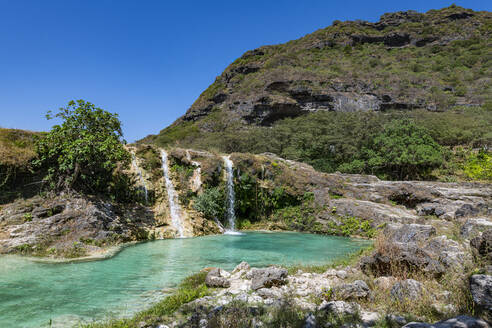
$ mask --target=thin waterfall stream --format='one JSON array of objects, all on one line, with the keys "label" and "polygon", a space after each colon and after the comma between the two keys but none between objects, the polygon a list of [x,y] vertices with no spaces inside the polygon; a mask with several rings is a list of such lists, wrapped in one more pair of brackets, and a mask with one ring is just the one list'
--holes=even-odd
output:
[{"label": "thin waterfall stream", "polygon": [[235,197],[233,175],[233,163],[230,158],[230,156],[223,156],[223,158],[226,170],[227,186],[227,211],[226,211],[228,223],[228,228],[225,233],[234,234],[238,234],[235,230],[235,223],[236,219],[235,214]]},{"label": "thin waterfall stream", "polygon": [[162,163],[162,167],[164,174],[165,181],[169,204],[171,219],[173,225],[178,233],[178,237],[182,238],[184,237],[183,224],[181,214],[182,212],[178,200],[178,195],[175,190],[172,182],[170,178],[167,151],[161,150]]}]

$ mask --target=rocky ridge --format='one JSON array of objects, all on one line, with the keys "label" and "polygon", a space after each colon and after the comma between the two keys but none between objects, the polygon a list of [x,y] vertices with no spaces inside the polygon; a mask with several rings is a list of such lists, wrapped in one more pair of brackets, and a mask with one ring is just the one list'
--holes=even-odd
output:
[{"label": "rocky ridge", "polygon": [[490,31],[488,27],[492,18],[490,12],[478,12],[456,6],[421,13],[410,11],[383,14],[378,22],[355,21],[335,22],[330,26],[285,44],[261,47],[247,52],[231,64],[177,121],[158,135],[148,137],[143,140],[163,145],[178,130],[180,136],[199,131],[208,132],[230,127],[253,125],[268,126],[283,118],[294,117],[316,111],[339,111],[344,112],[426,109],[432,111],[443,111],[455,106],[479,106],[484,104],[491,79],[479,74],[465,83],[457,81],[450,72],[455,71],[457,66],[472,71],[487,69],[487,64],[474,56],[490,43]]}]

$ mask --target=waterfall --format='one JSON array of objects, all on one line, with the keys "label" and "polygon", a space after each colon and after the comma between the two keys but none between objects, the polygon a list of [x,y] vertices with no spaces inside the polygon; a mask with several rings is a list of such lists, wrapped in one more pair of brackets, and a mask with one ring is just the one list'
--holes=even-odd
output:
[{"label": "waterfall", "polygon": [[229,156],[223,156],[223,158],[226,170],[227,184],[227,217],[229,224],[229,230],[233,232],[235,231],[235,201],[234,185],[233,178],[233,162],[231,161]]},{"label": "waterfall", "polygon": [[168,155],[164,150],[161,150],[162,164],[168,198],[171,217],[172,224],[176,229],[180,238],[184,237],[183,230],[182,220],[181,215],[181,210],[178,201],[178,196],[175,190],[169,174]]},{"label": "waterfall", "polygon": [[132,166],[136,172],[140,182],[142,190],[144,191],[145,202],[147,205],[148,201],[148,190],[146,186],[146,183],[141,170],[139,166],[138,165],[135,154],[132,153]]}]

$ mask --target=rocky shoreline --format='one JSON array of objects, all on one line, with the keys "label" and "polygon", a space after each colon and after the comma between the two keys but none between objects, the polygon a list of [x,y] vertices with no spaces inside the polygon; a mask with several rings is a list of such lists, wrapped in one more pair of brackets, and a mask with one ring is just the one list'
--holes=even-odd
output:
[{"label": "rocky shoreline", "polygon": [[[492,274],[490,264],[477,269],[477,252],[467,239],[457,242],[436,234],[435,230],[431,225],[402,224],[388,226],[382,235],[390,236],[376,242],[375,249],[369,254],[360,258],[354,265],[322,268],[287,269],[280,267],[252,268],[244,261],[230,272],[217,268],[206,268],[205,285],[213,290],[208,296],[202,297],[184,305],[168,319],[156,325],[147,325],[143,321],[140,327],[225,327],[229,324],[235,327],[271,327],[280,312],[293,312],[298,327],[331,327],[339,325],[347,327],[489,327],[492,317]],[[235,325],[234,315],[241,315],[241,324]]]}]

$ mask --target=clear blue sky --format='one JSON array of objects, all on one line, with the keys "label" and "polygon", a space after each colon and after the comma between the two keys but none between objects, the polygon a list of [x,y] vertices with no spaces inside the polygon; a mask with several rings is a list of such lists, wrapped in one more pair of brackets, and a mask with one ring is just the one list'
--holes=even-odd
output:
[{"label": "clear blue sky", "polygon": [[[263,45],[280,43],[297,38],[329,25],[336,19],[345,20],[361,19],[375,21],[385,12],[413,9],[423,11],[449,6],[453,1],[423,0],[404,1],[352,0],[339,1],[329,0],[296,0],[274,1],[259,0],[239,1],[223,1],[79,0],[0,0],[0,126],[33,130],[49,130],[53,122],[43,118],[46,111],[64,106],[70,99],[84,99],[112,112],[120,113],[126,139],[130,142],[161,130],[183,114],[206,87],[235,59],[246,51]],[[454,1],[458,5],[476,10],[492,10],[492,1],[486,0]]]}]

